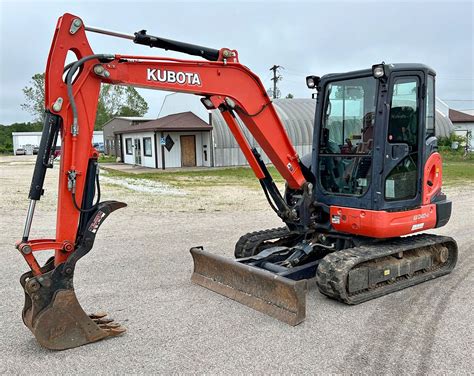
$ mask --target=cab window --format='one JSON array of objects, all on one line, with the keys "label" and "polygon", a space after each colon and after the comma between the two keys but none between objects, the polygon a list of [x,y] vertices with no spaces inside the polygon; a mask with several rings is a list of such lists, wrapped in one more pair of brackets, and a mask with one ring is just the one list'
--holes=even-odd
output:
[{"label": "cab window", "polygon": [[388,143],[407,144],[408,146],[409,154],[398,163],[388,175],[385,181],[385,196],[386,200],[402,200],[414,198],[417,192],[418,134],[418,114],[419,110],[418,97],[418,93],[419,81],[417,77],[401,77],[394,80],[388,130]]},{"label": "cab window", "polygon": [[319,180],[323,189],[327,192],[334,194],[352,195],[361,196],[367,191],[370,184],[374,130],[377,81],[372,76],[331,82],[326,86],[319,152]]},{"label": "cab window", "polygon": [[394,83],[391,104],[389,123],[388,141],[391,143],[405,143],[409,145],[412,151],[417,149],[418,119],[418,104],[417,100],[418,96],[418,78],[397,78]]},{"label": "cab window", "polygon": [[426,102],[426,139],[435,135],[435,84],[433,75],[428,75],[427,85]]}]

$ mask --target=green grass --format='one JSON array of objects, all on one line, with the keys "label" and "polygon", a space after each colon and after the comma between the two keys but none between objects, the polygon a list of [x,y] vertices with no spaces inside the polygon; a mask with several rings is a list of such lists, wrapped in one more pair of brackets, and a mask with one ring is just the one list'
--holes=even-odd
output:
[{"label": "green grass", "polygon": [[[211,168],[203,170],[163,172],[149,173],[131,174],[109,169],[105,166],[101,166],[108,171],[109,176],[155,180],[169,184],[173,186],[180,187],[200,186],[204,187],[213,186],[231,186],[260,187],[259,183],[252,170],[248,167],[218,168]],[[277,183],[284,182],[274,167],[267,167]]]},{"label": "green grass", "polygon": [[450,186],[460,185],[468,183],[474,183],[474,153],[469,153],[465,156],[463,150],[461,149],[454,151],[449,148],[441,148],[440,154],[441,153],[443,160],[443,185]]},{"label": "green grass", "polygon": [[470,160],[462,161],[443,161],[443,184],[449,186],[456,185],[460,185],[468,183],[474,183],[474,160]]},{"label": "green grass", "polygon": [[440,153],[442,156],[444,162],[474,162],[474,152],[470,152],[465,155],[464,150],[461,148],[457,150],[452,150],[449,148],[440,148]]},{"label": "green grass", "polygon": [[104,155],[105,154],[100,154],[98,161],[100,163],[112,163],[116,162],[116,157],[112,156]]},{"label": "green grass", "polygon": [[[212,168],[203,170],[163,172],[134,174],[107,169],[107,166],[102,166],[108,171],[109,176],[156,180],[179,188],[194,187],[231,186],[253,187],[257,188],[260,186],[252,170],[248,167],[218,168]],[[467,183],[474,183],[474,158],[470,157],[463,159],[461,155],[443,155],[443,184],[448,186],[461,185]],[[274,167],[268,166],[269,171],[277,183],[284,183],[283,179]]]}]

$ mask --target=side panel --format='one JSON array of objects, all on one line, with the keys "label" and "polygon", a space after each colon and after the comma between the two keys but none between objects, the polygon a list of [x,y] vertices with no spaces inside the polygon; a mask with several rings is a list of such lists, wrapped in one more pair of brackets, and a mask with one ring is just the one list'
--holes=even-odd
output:
[{"label": "side panel", "polygon": [[429,204],[436,195],[441,192],[442,180],[442,161],[441,156],[437,151],[429,156],[426,162],[424,167],[423,186],[423,196],[422,200],[424,205]]},{"label": "side panel", "polygon": [[375,238],[385,238],[396,237],[413,233],[430,229],[436,227],[436,205],[430,204],[413,210],[394,212],[366,210],[335,206],[330,206],[330,217],[331,225],[336,231]]}]

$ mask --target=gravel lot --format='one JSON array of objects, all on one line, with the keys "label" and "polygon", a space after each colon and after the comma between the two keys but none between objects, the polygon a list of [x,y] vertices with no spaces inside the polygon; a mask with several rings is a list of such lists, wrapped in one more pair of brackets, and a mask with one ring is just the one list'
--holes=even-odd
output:
[{"label": "gravel lot", "polygon": [[[448,373],[467,374],[473,372],[473,268],[474,234],[472,220],[474,212],[474,185],[447,190],[454,203],[454,214],[449,224],[437,232],[455,237],[460,249],[458,265],[451,275],[353,307],[330,301],[314,289],[307,296],[307,320],[295,328],[289,326],[191,283],[192,263],[188,248],[201,244],[209,251],[231,256],[238,237],[245,232],[280,225],[280,220],[268,209],[262,193],[249,188],[227,190],[223,187],[196,189],[183,195],[152,192],[140,192],[116,185],[109,180],[103,184],[104,199],[112,198],[127,202],[130,206],[113,214],[100,229],[93,251],[79,262],[75,279],[76,293],[86,311],[106,310],[129,330],[121,337],[62,352],[53,352],[40,348],[21,320],[23,298],[19,278],[26,269],[26,264],[12,245],[21,237],[27,205],[27,196],[34,160],[30,157],[0,157],[0,227],[1,277],[4,282],[0,289],[0,373],[11,374],[79,373],[85,374],[174,373],[253,373],[281,373],[444,374]],[[32,237],[54,237],[57,167],[47,177],[47,196],[41,200],[33,225]]]}]

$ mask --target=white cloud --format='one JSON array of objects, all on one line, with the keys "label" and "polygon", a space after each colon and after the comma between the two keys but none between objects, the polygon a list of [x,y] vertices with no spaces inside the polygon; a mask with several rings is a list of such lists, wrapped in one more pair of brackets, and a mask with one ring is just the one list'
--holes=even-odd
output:
[{"label": "white cloud", "polygon": [[[218,2],[214,1],[184,2],[131,2],[113,1],[91,2],[44,2],[0,1],[0,124],[30,120],[30,115],[20,109],[23,98],[21,90],[33,74],[44,70],[47,57],[57,18],[65,12],[77,14],[86,24],[131,33],[145,28],[151,34],[216,48],[229,47],[238,49],[241,63],[249,67],[262,78],[266,87],[271,86],[269,69],[274,63],[283,66],[283,80],[279,84],[282,94],[292,93],[299,97],[310,96],[304,82],[305,75],[362,69],[384,60],[388,62],[420,62],[432,66],[438,73],[438,97],[447,98],[474,99],[473,23],[473,2],[357,2],[353,1],[337,2]],[[89,39],[95,52],[187,57],[185,55],[137,46],[126,40],[90,34]],[[150,105],[149,116],[157,116],[165,92],[140,90]],[[465,103],[457,105],[470,106]]]}]

